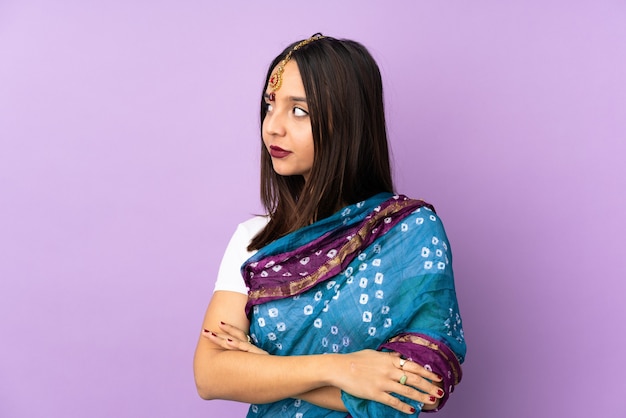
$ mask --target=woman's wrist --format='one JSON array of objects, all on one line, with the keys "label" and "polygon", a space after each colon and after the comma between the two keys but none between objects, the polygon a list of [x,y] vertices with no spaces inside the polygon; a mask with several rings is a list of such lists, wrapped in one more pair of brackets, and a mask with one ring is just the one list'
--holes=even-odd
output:
[{"label": "woman's wrist", "polygon": [[341,368],[340,362],[345,355],[339,354],[324,354],[320,356],[320,363],[317,369],[320,374],[318,377],[323,386],[341,387],[339,385],[338,372]]}]

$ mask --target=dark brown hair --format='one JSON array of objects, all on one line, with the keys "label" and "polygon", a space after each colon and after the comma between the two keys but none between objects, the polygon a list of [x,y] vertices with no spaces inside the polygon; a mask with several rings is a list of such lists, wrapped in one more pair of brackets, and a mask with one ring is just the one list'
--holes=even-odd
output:
[{"label": "dark brown hair", "polygon": [[[355,41],[325,37],[293,51],[291,59],[297,63],[305,90],[312,129],[314,148],[314,162],[307,182],[300,176],[281,176],[274,172],[270,155],[263,145],[261,152],[261,200],[271,218],[268,225],[253,238],[248,249],[258,249],[286,234],[329,216],[346,205],[353,204],[382,192],[393,192],[384,110],[382,82],[379,69],[372,56],[364,46]],[[285,49],[269,66],[263,89],[264,93],[273,69],[298,42]],[[261,95],[261,125],[266,115],[265,99]]]}]

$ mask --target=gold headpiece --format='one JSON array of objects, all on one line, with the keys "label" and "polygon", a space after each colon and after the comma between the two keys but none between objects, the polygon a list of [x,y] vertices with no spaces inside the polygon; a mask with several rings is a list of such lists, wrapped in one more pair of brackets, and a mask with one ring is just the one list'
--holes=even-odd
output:
[{"label": "gold headpiece", "polygon": [[285,66],[291,58],[293,52],[306,45],[316,40],[322,39],[326,37],[319,33],[307,39],[300,42],[293,47],[287,54],[283,60],[281,60],[277,67],[276,72],[270,77],[269,84],[270,89],[274,92],[280,89],[282,82],[282,76]]}]

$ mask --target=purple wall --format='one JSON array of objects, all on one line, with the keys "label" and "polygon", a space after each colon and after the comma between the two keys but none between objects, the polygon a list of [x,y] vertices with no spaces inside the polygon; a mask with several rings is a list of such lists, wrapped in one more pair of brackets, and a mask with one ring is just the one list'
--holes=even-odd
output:
[{"label": "purple wall", "polygon": [[617,0],[521,1],[274,2],[144,1],[2,1],[0,11],[0,417],[205,417],[242,416],[244,404],[200,401],[195,392],[191,364],[196,338],[224,246],[236,224],[257,210],[258,98],[266,65],[288,43],[316,32],[360,40],[372,50],[383,71],[398,190],[433,202],[444,219],[453,244],[458,291],[469,347],[464,380],[439,418],[626,417],[624,335],[626,276],[626,201],[626,3]]}]

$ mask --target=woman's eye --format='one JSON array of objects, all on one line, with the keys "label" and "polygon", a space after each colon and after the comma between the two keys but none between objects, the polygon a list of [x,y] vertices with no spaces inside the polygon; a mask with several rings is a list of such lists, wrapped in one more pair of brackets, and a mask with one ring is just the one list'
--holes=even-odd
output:
[{"label": "woman's eye", "polygon": [[309,114],[305,110],[298,107],[295,107],[293,110],[293,114],[298,117],[301,117],[306,116]]}]

